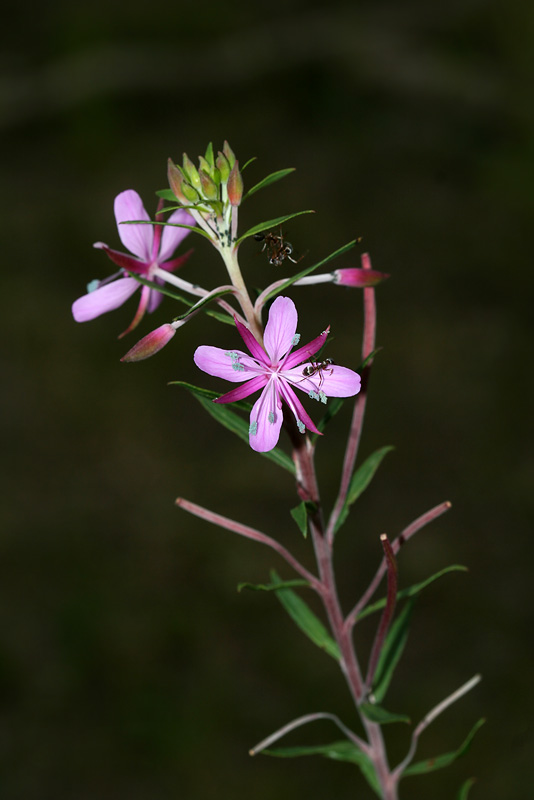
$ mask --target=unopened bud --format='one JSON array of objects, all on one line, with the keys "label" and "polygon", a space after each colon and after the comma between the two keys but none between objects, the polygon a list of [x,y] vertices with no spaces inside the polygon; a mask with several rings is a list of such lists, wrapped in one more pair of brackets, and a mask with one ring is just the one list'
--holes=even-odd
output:
[{"label": "unopened bud", "polygon": [[235,156],[230,146],[226,140],[225,141],[223,147],[223,152],[228,161],[231,169],[233,167],[236,160]]},{"label": "unopened bud", "polygon": [[182,190],[182,185],[184,182],[183,176],[181,171],[169,157],[168,162],[168,180],[171,190],[181,203],[187,205],[189,201],[184,194]]},{"label": "unopened bud", "polygon": [[123,362],[133,362],[147,359],[158,352],[174,337],[176,330],[172,324],[166,323],[153,331],[136,343],[120,360]]},{"label": "unopened bud", "polygon": [[360,288],[371,287],[376,285],[389,277],[389,275],[375,270],[363,268],[348,268],[334,271],[334,282],[339,285],[347,286],[355,288]]},{"label": "unopened bud", "polygon": [[199,175],[202,188],[202,192],[205,198],[212,201],[218,199],[218,187],[208,174],[201,169]]},{"label": "unopened bud", "polygon": [[239,168],[239,162],[236,160],[228,178],[227,187],[228,197],[232,206],[239,206],[241,202],[243,194],[243,180]]},{"label": "unopened bud", "polygon": [[193,163],[189,158],[185,152],[183,155],[183,169],[190,182],[195,189],[200,192],[202,188],[200,179],[198,171]]},{"label": "unopened bud", "polygon": [[226,157],[223,153],[219,151],[216,161],[216,165],[220,173],[221,179],[222,182],[226,182],[229,176],[231,168]]}]

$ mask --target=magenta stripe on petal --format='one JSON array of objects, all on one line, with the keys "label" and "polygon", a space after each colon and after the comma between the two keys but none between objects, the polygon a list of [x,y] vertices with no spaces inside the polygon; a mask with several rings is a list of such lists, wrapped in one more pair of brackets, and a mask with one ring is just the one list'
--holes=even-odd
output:
[{"label": "magenta stripe on petal", "polygon": [[248,328],[244,325],[235,317],[235,323],[238,330],[246,345],[254,357],[262,363],[267,365],[269,364],[269,360],[265,351],[258,342]]},{"label": "magenta stripe on petal", "polygon": [[285,371],[297,365],[307,361],[311,360],[313,355],[319,351],[325,342],[329,332],[329,326],[326,331],[322,332],[319,336],[297,350],[291,352],[285,361],[283,367]]},{"label": "magenta stripe on petal", "polygon": [[120,307],[136,290],[140,284],[133,278],[120,278],[85,295],[77,299],[72,306],[72,311],[75,321],[82,322],[88,321],[94,319],[102,314]]},{"label": "magenta stripe on petal", "polygon": [[259,375],[246,381],[241,385],[214,400],[214,402],[221,403],[227,403],[232,402],[246,398],[256,391],[263,388],[268,382],[269,378],[265,375]]}]

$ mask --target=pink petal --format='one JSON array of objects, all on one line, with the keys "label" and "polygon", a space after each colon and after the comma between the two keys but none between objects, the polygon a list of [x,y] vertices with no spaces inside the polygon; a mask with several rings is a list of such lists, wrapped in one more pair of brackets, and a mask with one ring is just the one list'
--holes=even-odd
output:
[{"label": "pink petal", "polygon": [[327,397],[348,397],[356,395],[360,391],[361,385],[361,378],[359,374],[352,370],[338,365],[333,365],[328,369],[322,371],[323,382],[321,386],[321,389]]},{"label": "pink petal", "polygon": [[203,371],[211,375],[233,382],[242,382],[263,372],[255,361],[247,354],[238,350],[226,350],[212,346],[199,346],[194,353],[195,364]]},{"label": "pink petal", "polygon": [[121,223],[133,220],[150,220],[139,195],[135,190],[126,190],[115,197],[114,208],[119,235],[123,245],[141,260],[148,263],[152,260],[152,248],[154,235],[153,226],[145,224],[135,225]]},{"label": "pink petal", "polygon": [[[171,257],[178,246],[190,232],[187,228],[173,227],[169,225],[164,225],[159,252],[158,259],[160,266]],[[182,209],[178,209],[168,218],[167,223],[176,223],[194,226],[195,222],[192,216]]]},{"label": "pink petal", "polygon": [[225,403],[234,402],[245,398],[264,387],[268,382],[270,378],[266,375],[259,375],[249,379],[239,386],[213,401],[217,403]]},{"label": "pink petal", "polygon": [[122,338],[136,328],[143,317],[144,317],[149,299],[151,291],[149,287],[142,285],[140,301],[137,310],[133,319],[129,326],[120,334],[118,338]]},{"label": "pink petal", "polygon": [[298,316],[294,302],[290,298],[280,296],[273,303],[269,312],[269,318],[265,328],[264,339],[265,348],[271,360],[272,365],[279,362],[284,355],[290,350],[293,345],[297,327]]},{"label": "pink petal", "polygon": [[283,414],[280,399],[274,381],[270,381],[253,407],[250,417],[249,442],[252,449],[258,452],[266,452],[272,450],[277,444],[283,419]]},{"label": "pink petal", "polygon": [[296,350],[290,353],[284,362],[283,366],[284,370],[288,370],[297,365],[310,360],[312,356],[322,348],[329,333],[330,328],[328,328],[312,341]]},{"label": "pink petal", "polygon": [[235,323],[239,333],[243,339],[243,340],[253,356],[261,363],[270,366],[270,362],[266,353],[249,329],[236,318],[235,319]]},{"label": "pink petal", "polygon": [[281,381],[281,393],[284,400],[287,404],[292,412],[302,433],[304,433],[303,426],[314,433],[321,434],[304,408],[302,404],[292,389],[287,383]]},{"label": "pink petal", "polygon": [[75,321],[80,322],[88,321],[97,317],[102,314],[120,307],[136,290],[140,284],[133,278],[120,278],[85,295],[77,299],[72,306],[72,311]]},{"label": "pink petal", "polygon": [[105,243],[99,242],[93,244],[94,248],[104,250],[109,258],[116,264],[121,267],[143,275],[147,273],[147,265],[136,258],[122,252],[111,249]]}]

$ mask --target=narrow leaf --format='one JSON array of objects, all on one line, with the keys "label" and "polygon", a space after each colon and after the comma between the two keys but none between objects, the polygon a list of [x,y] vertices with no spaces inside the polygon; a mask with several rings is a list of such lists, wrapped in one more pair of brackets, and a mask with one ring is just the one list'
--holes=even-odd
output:
[{"label": "narrow leaf", "polygon": [[[328,403],[326,412],[318,423],[317,427],[320,432],[323,433],[327,425],[330,421],[341,409],[343,405],[345,398],[331,398]],[[317,433],[313,435],[317,438]]]},{"label": "narrow leaf", "polygon": [[255,156],[247,160],[244,165],[240,168],[241,173],[242,172],[252,163],[256,160],[257,160],[257,157]]},{"label": "narrow leaf", "polygon": [[470,789],[477,780],[474,778],[470,778],[464,783],[460,789],[459,793],[456,800],[467,800]]},{"label": "narrow leaf", "polygon": [[402,610],[390,628],[380,655],[373,683],[373,698],[379,703],[383,700],[397,664],[401,656],[407,641],[411,616],[415,602],[415,598],[411,598]]},{"label": "narrow leaf", "polygon": [[246,192],[243,198],[243,200],[247,198],[256,192],[277,181],[283,178],[294,171],[295,171],[295,168],[286,168],[272,173],[263,179]]},{"label": "narrow leaf", "polygon": [[209,296],[203,297],[191,306],[190,310],[176,317],[175,320],[180,320],[186,317],[191,313],[203,309],[203,307],[212,301],[224,295],[234,293],[229,289],[222,289],[218,291],[210,292]]},{"label": "narrow leaf", "polygon": [[[425,580],[399,591],[396,597],[397,602],[410,597],[417,595],[420,591],[428,586],[443,575],[456,571],[467,572],[468,568],[462,565],[450,565],[434,574]],[[355,618],[359,621],[371,614],[384,608],[386,604],[386,597],[381,599],[368,606]]]},{"label": "narrow leaf", "polygon": [[485,722],[485,718],[480,718],[473,727],[464,741],[456,751],[446,753],[436,757],[417,762],[411,765],[403,772],[403,776],[423,774],[443,768],[448,766],[456,760],[467,753],[471,745],[473,738],[480,728]]},{"label": "narrow leaf", "polygon": [[305,502],[303,501],[297,506],[290,510],[291,516],[292,516],[304,537],[305,539],[307,536],[308,522],[307,515],[307,511]]},{"label": "narrow leaf", "polygon": [[[205,395],[206,390],[200,390],[199,388],[183,382],[176,381],[171,383],[175,385],[179,385],[188,390],[200,403],[205,409],[214,419],[248,444],[249,444],[249,424],[231,410],[228,406],[214,403],[212,398]],[[279,448],[275,448],[269,451],[260,454],[287,470],[294,475],[295,471],[294,465],[290,457]],[[236,403],[233,405],[243,408],[240,404]],[[215,393],[211,393],[216,397],[220,396]]]},{"label": "narrow leaf", "polygon": [[336,524],[334,534],[338,530],[345,521],[348,515],[351,506],[365,490],[368,486],[373,478],[381,462],[387,453],[394,449],[392,446],[385,446],[376,451],[365,460],[352,476],[345,502]]},{"label": "narrow leaf", "polygon": [[410,719],[407,715],[390,712],[380,706],[373,703],[362,703],[359,707],[364,716],[371,721],[380,724],[384,724],[396,722],[401,722],[410,723]]},{"label": "narrow leaf", "polygon": [[[341,655],[337,644],[331,637],[322,623],[311,610],[305,602],[294,592],[290,589],[284,588],[279,588],[276,592],[277,597],[289,615],[295,623],[312,642],[339,662]],[[272,582],[281,584],[280,578],[274,570],[270,573]]]},{"label": "narrow leaf", "polygon": [[[144,224],[165,226],[178,227],[184,228],[201,235],[211,241],[212,237],[200,227],[177,223],[173,223],[158,221],[136,220],[129,220],[120,222],[124,225],[131,224]],[[183,206],[179,206],[179,208],[188,208]]]},{"label": "narrow leaf", "polygon": [[302,579],[295,579],[291,580],[285,581],[279,583],[269,584],[253,584],[245,582],[239,583],[237,589],[240,593],[243,589],[247,589],[257,591],[277,591],[282,588],[301,587],[308,587],[309,583]]},{"label": "narrow leaf", "polygon": [[246,231],[243,235],[238,238],[236,243],[238,244],[245,239],[256,234],[273,228],[282,224],[288,220],[304,214],[316,213],[312,210],[306,210],[275,218],[275,219],[260,223]]},{"label": "narrow leaf", "polygon": [[164,189],[162,190],[157,190],[156,193],[157,196],[167,201],[175,203],[178,201],[171,189]]},{"label": "narrow leaf", "polygon": [[382,797],[378,780],[372,763],[369,759],[356,745],[351,742],[342,740],[327,745],[323,745],[303,747],[295,747],[277,748],[265,750],[261,752],[267,755],[284,758],[292,758],[313,755],[319,755],[337,761],[349,762],[357,765],[373,790],[380,797]]}]

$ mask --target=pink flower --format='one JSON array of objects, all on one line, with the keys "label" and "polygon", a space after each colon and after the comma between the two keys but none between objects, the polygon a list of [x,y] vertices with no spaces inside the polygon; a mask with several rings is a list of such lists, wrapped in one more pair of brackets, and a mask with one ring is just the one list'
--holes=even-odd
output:
[{"label": "pink flower", "polygon": [[334,364],[329,360],[322,362],[313,362],[310,358],[322,348],[328,334],[328,329],[306,345],[292,352],[299,338],[296,334],[298,316],[294,302],[288,297],[278,297],[271,306],[264,336],[265,348],[260,345],[249,330],[236,319],[236,325],[251,355],[239,350],[226,350],[211,346],[200,346],[194,353],[195,364],[206,373],[234,382],[243,382],[243,385],[218,398],[215,402],[226,403],[240,400],[261,389],[261,395],[254,405],[250,414],[249,442],[253,450],[264,453],[277,445],[283,419],[282,399],[294,415],[300,432],[304,433],[306,428],[315,433],[319,432],[293,390],[293,386],[305,392],[311,397],[326,404],[327,396],[344,397],[353,396],[359,392],[361,383],[360,376],[354,371]]},{"label": "pink flower", "polygon": [[[101,242],[94,243],[95,248],[103,249],[111,260],[120,267],[124,268],[163,285],[163,280],[157,276],[157,270],[174,271],[183,265],[192,251],[180,257],[169,260],[177,247],[189,232],[186,228],[144,224],[120,224],[132,220],[150,220],[138,193],[133,190],[126,190],[115,197],[114,208],[119,236],[123,244],[134,256],[113,250]],[[158,307],[162,299],[162,294],[140,283],[121,269],[119,272],[98,283],[97,287],[75,301],[72,307],[73,318],[78,322],[85,322],[121,306],[138,289],[142,290],[138,308],[133,320],[121,337],[136,327],[146,311],[150,313]],[[167,222],[194,225],[194,220],[186,211],[179,209],[169,217]]]}]

